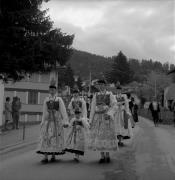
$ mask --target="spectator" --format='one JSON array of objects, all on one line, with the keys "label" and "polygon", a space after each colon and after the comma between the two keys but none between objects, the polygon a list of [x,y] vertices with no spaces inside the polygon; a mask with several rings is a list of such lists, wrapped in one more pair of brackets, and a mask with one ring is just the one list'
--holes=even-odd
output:
[{"label": "spectator", "polygon": [[89,95],[89,97],[87,94],[86,98],[86,102],[87,112],[87,116],[89,119],[90,115],[91,101],[92,101],[93,95]]},{"label": "spectator", "polygon": [[4,130],[8,130],[7,126],[10,121],[12,121],[12,108],[10,102],[10,97],[6,97],[5,108],[5,119]]},{"label": "spectator", "polygon": [[16,97],[13,98],[12,106],[12,110],[13,124],[13,129],[19,129],[19,121],[20,113],[21,105],[20,98]]},{"label": "spectator", "polygon": [[129,108],[131,112],[134,122],[138,122],[138,106],[135,101],[134,97],[131,97],[131,96],[128,92],[127,96],[129,100]]},{"label": "spectator", "polygon": [[134,122],[138,122],[138,106],[135,101],[133,97],[131,99],[133,105],[132,109],[132,113],[134,121]]},{"label": "spectator", "polygon": [[131,95],[132,94],[128,93],[126,94],[129,101],[129,108],[132,114],[133,105],[134,106],[133,102],[131,98]]},{"label": "spectator", "polygon": [[175,99],[172,103],[172,108],[171,108],[173,112],[173,117],[174,127],[175,125]]},{"label": "spectator", "polygon": [[153,97],[153,99],[149,106],[149,110],[151,111],[152,116],[155,126],[158,126],[159,118],[160,107],[158,101],[157,103],[156,97]]}]

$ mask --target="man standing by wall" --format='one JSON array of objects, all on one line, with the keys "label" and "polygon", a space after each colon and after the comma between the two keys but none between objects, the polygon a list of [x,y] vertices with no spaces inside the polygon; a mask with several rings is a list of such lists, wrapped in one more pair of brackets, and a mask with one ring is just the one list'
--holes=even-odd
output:
[{"label": "man standing by wall", "polygon": [[13,129],[19,129],[19,121],[20,113],[21,105],[20,98],[16,97],[14,97],[12,103],[12,111],[13,125]]},{"label": "man standing by wall", "polygon": [[[4,125],[3,124],[3,111],[4,107],[3,109],[4,105],[4,84],[2,80],[0,80],[0,126]],[[0,128],[0,135],[2,133]]]},{"label": "man standing by wall", "polygon": [[172,109],[171,107],[173,114],[173,122],[175,127],[175,99],[172,103]]}]

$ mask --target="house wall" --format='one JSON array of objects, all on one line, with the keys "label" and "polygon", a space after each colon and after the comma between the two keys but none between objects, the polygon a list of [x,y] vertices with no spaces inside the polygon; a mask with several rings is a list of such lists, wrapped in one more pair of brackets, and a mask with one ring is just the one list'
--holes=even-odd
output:
[{"label": "house wall", "polygon": [[[45,97],[48,95],[49,84],[51,76],[50,73],[46,73],[48,74],[33,74],[33,75],[29,77],[31,78],[27,77],[21,81],[16,83],[10,82],[7,84],[5,84],[5,86],[4,97],[3,102],[5,102],[6,97],[10,97],[12,103],[12,101],[14,96],[18,96],[20,99],[22,103],[22,107],[21,112],[20,121],[41,121],[42,117],[42,108]],[[34,104],[30,104],[30,92],[35,92],[36,96],[36,103]],[[4,114],[3,116],[3,122],[4,120]],[[52,75],[53,77],[53,72]]]}]

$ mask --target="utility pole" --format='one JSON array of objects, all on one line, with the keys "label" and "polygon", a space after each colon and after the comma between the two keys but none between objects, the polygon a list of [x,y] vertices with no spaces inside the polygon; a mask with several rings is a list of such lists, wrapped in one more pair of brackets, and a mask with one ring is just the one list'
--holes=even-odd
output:
[{"label": "utility pole", "polygon": [[91,71],[90,69],[89,80],[89,92],[88,92],[90,96],[91,90],[91,80],[92,82],[91,75]]},{"label": "utility pole", "polygon": [[155,97],[157,97],[157,82],[155,77]]},{"label": "utility pole", "polygon": [[158,76],[159,75],[155,74],[154,85],[155,97],[157,97],[157,80]]},{"label": "utility pole", "polygon": [[92,80],[91,69],[91,63],[89,66],[89,71],[90,69],[89,74],[89,90],[88,93],[90,97],[91,91],[91,84]]}]

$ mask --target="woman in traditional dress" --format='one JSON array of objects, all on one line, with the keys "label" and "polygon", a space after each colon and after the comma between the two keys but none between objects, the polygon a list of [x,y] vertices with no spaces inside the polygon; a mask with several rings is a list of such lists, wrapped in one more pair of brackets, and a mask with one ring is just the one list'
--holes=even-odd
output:
[{"label": "woman in traditional dress", "polygon": [[116,92],[115,99],[116,97],[116,102],[115,106],[116,110],[114,118],[115,118],[115,130],[118,140],[119,140],[118,144],[119,146],[123,146],[123,142],[122,141],[124,134],[124,108],[125,100],[121,93],[122,88],[120,87],[122,86],[117,85],[116,88]]},{"label": "woman in traditional dress", "polygon": [[70,152],[75,154],[74,159],[77,162],[79,162],[79,156],[82,155],[83,157],[85,149],[86,145],[85,145],[87,141],[87,133],[89,128],[89,124],[88,124],[86,119],[81,116],[81,112],[78,108],[74,113],[75,113],[75,117],[71,119],[70,126],[70,132],[68,133],[68,137],[66,143],[66,147],[65,151]]},{"label": "woman in traditional dress", "polygon": [[49,87],[49,91],[50,95],[49,96],[45,98],[43,106],[43,115],[41,125],[41,132],[39,144],[38,148],[37,153],[42,154],[44,155],[44,159],[40,162],[44,163],[48,163],[48,155],[52,155],[51,160],[51,162],[53,162],[57,159],[55,159],[55,155],[60,155],[65,153],[64,150],[65,146],[64,135],[64,127],[68,127],[68,118],[65,106],[63,101],[61,97],[57,97],[56,94],[56,89],[55,82],[53,79]]},{"label": "woman in traditional dress", "polygon": [[118,142],[115,133],[113,110],[113,104],[115,104],[115,98],[111,92],[107,92],[106,89],[106,84],[104,80],[99,80],[97,85],[100,92],[94,95],[92,101],[91,105],[90,122],[90,141],[89,148],[93,150],[98,151],[100,152],[101,156],[99,163],[110,162],[110,154],[109,152],[118,150]]},{"label": "woman in traditional dress", "polygon": [[126,93],[128,100],[129,110],[132,116],[131,121],[132,128],[136,127],[135,126],[134,116],[133,111],[134,107],[134,103],[130,93]]},{"label": "woman in traditional dress", "polygon": [[118,144],[119,146],[123,146],[124,145],[122,141],[123,138],[129,138],[134,134],[132,133],[131,120],[132,116],[129,109],[129,102],[127,96],[124,94],[122,94],[122,88],[119,83],[117,83],[116,88],[116,95],[115,97],[116,101],[115,108],[116,109],[114,117],[115,119],[115,130],[117,137],[119,141]]},{"label": "woman in traditional dress", "polygon": [[68,108],[72,117],[75,115],[75,110],[78,109],[81,111],[81,117],[85,118],[86,120],[87,116],[87,110],[86,103],[84,99],[85,98],[80,97],[79,95],[79,91],[78,89],[74,89],[73,93],[73,97],[70,102]]}]

